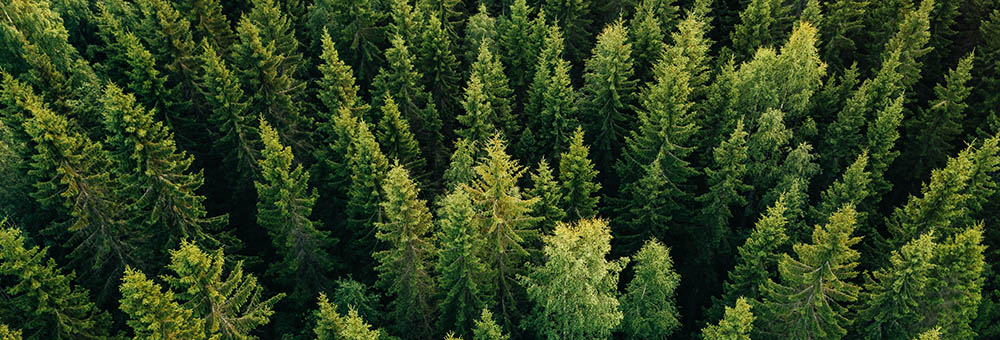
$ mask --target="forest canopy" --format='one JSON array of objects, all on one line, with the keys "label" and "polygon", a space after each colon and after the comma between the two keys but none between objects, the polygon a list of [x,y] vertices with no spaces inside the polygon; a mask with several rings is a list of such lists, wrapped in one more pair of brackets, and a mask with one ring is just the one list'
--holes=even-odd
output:
[{"label": "forest canopy", "polygon": [[697,339],[712,340],[784,339],[959,340],[1000,338],[1000,63],[1000,1],[980,0],[0,0],[0,339],[325,340]]}]

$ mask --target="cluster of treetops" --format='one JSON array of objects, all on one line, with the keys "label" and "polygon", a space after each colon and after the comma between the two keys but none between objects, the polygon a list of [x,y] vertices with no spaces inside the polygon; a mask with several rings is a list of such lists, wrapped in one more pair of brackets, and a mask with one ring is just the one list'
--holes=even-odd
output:
[{"label": "cluster of treetops", "polygon": [[984,0],[464,0],[0,0],[0,291],[0,339],[665,339],[997,339],[1000,334],[1000,187],[1000,2]]}]

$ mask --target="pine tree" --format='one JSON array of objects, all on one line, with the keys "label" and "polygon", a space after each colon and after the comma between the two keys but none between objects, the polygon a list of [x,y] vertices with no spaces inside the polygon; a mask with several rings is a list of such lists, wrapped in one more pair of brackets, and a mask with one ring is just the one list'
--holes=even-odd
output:
[{"label": "pine tree", "polygon": [[335,281],[335,288],[333,296],[333,301],[338,307],[337,311],[343,314],[348,314],[350,308],[356,310],[359,316],[371,322],[376,323],[381,319],[381,314],[378,312],[381,308],[377,295],[371,291],[371,287],[365,284],[350,278],[343,278]]},{"label": "pine tree", "polygon": [[527,4],[527,0],[515,0],[509,5],[508,16],[499,18],[497,26],[499,33],[499,38],[498,42],[501,62],[510,70],[519,70],[511,74],[511,85],[518,99],[516,103],[526,102],[526,96],[532,77],[536,72],[535,68],[542,45],[540,39],[533,39],[543,30],[547,30],[544,13],[538,13],[535,18],[531,18],[532,8]]},{"label": "pine tree", "polygon": [[141,19],[135,33],[146,43],[153,57],[165,71],[169,81],[166,86],[183,99],[176,98],[175,109],[180,109],[187,113],[194,101],[197,94],[197,63],[195,42],[191,30],[191,23],[176,9],[172,3],[164,0],[143,0],[135,2],[141,14]]},{"label": "pine tree", "polygon": [[126,268],[120,287],[122,297],[120,301],[120,309],[129,316],[128,324],[133,330],[135,334],[135,339],[150,340],[189,339],[195,340],[202,339],[210,339],[206,335],[204,328],[205,320],[194,316],[193,310],[180,305],[175,299],[174,294],[169,289],[163,290],[160,285],[147,278],[142,272],[131,268]]},{"label": "pine tree", "polygon": [[482,84],[482,90],[486,102],[491,108],[492,113],[490,119],[495,127],[504,133],[505,138],[511,139],[518,135],[520,127],[513,112],[513,92],[508,85],[508,81],[504,67],[499,58],[491,50],[491,45],[483,44],[478,47],[478,54],[475,61],[471,66],[470,85],[473,77],[478,77]]},{"label": "pine tree", "polygon": [[983,254],[986,248],[983,244],[983,225],[979,223],[945,238],[935,249],[933,262],[938,270],[932,272],[933,276],[925,302],[920,304],[924,329],[936,326],[942,327],[942,339],[968,339],[976,335],[970,325],[976,314],[981,298],[983,282],[984,258]]},{"label": "pine tree", "polygon": [[811,244],[797,244],[793,247],[798,259],[785,254],[778,263],[781,285],[769,280],[764,286],[764,307],[773,322],[766,331],[794,338],[816,338],[841,339],[846,333],[845,328],[853,322],[845,316],[849,309],[845,305],[857,300],[860,288],[850,281],[858,274],[854,270],[860,253],[850,248],[860,241],[861,237],[852,237],[856,222],[856,214],[852,206],[846,205],[830,216],[829,221],[826,225],[815,227]]},{"label": "pine tree", "polygon": [[474,64],[481,53],[480,47],[484,45],[488,47],[490,55],[496,55],[499,51],[499,42],[498,19],[491,16],[485,4],[480,3],[476,13],[468,18],[464,34],[464,43],[462,47],[464,51],[464,60],[466,65],[470,65]]},{"label": "pine tree", "polygon": [[525,110],[529,117],[529,126],[538,136],[538,150],[521,150],[532,152],[525,155],[545,155],[557,160],[559,154],[568,147],[572,132],[578,125],[577,93],[573,88],[569,77],[570,63],[562,58],[563,40],[558,26],[553,25],[545,39],[545,47],[540,54],[536,66],[535,77],[531,85],[529,102]]},{"label": "pine tree", "polygon": [[[28,173],[37,180],[32,197],[44,208],[58,212],[58,221],[47,229],[70,237],[65,245],[71,249],[68,257],[81,267],[86,285],[96,292],[98,302],[110,295],[120,272],[129,264],[140,264],[137,258],[138,246],[134,228],[127,224],[121,210],[123,206],[117,193],[123,188],[111,178],[111,165],[106,152],[98,142],[94,142],[79,130],[73,120],[53,112],[30,91],[24,91],[16,95],[19,104],[29,115],[23,124],[25,132],[32,137],[35,151]],[[14,86],[11,79],[5,79],[5,87]]]},{"label": "pine tree", "polygon": [[195,41],[208,41],[210,45],[222,55],[228,55],[231,46],[235,40],[235,35],[226,16],[223,12],[223,7],[220,0],[186,0],[179,3],[179,11],[187,14],[188,21],[191,23],[193,31],[193,37]]},{"label": "pine tree", "polygon": [[492,317],[492,313],[487,309],[484,308],[479,319],[475,320],[475,328],[473,331],[473,340],[508,340],[509,336],[502,333],[501,329],[494,321]]},{"label": "pine tree", "polygon": [[628,262],[627,258],[615,261],[606,260],[610,247],[611,233],[606,221],[599,219],[584,219],[574,224],[558,223],[552,236],[543,236],[545,263],[534,268],[528,276],[522,276],[521,280],[527,291],[528,298],[536,303],[532,313],[524,322],[526,326],[533,326],[539,336],[549,339],[584,339],[608,337],[623,318],[616,295],[619,274]]},{"label": "pine tree", "polygon": [[906,12],[895,34],[886,44],[882,56],[883,61],[889,59],[896,50],[900,51],[900,62],[899,71],[901,75],[900,86],[904,89],[910,90],[921,79],[920,72],[923,66],[921,59],[934,48],[927,46],[931,37],[930,28],[930,16],[935,6],[935,1],[921,1],[918,9]]},{"label": "pine tree", "polygon": [[[14,322],[26,331],[30,339],[59,339],[102,338],[107,336],[111,327],[109,314],[100,310],[90,301],[88,290],[73,284],[74,274],[63,274],[53,259],[47,256],[48,248],[33,247],[29,248],[21,230],[5,226],[6,221],[0,221],[0,275],[8,279],[3,286],[5,305],[5,322]],[[7,334],[0,330],[0,338],[6,339]]]},{"label": "pine tree", "polygon": [[463,24],[465,20],[463,19],[465,8],[464,2],[458,0],[417,0],[417,4],[428,17],[438,20],[442,26],[442,30],[446,33],[448,38],[452,41],[458,41],[459,36],[458,33],[459,29]]},{"label": "pine tree", "polygon": [[318,0],[309,5],[306,21],[313,41],[318,41],[323,33],[328,31],[333,38],[336,46],[338,46],[346,64],[352,68],[360,82],[365,84],[369,83],[383,63],[382,47],[386,41],[386,30],[383,26],[387,14],[381,7],[383,2],[367,0],[335,1],[329,0]]},{"label": "pine tree", "polygon": [[279,68],[293,75],[297,74],[298,70],[302,66],[303,58],[299,50],[299,42],[296,38],[295,25],[291,18],[296,15],[288,10],[287,3],[281,3],[270,0],[256,0],[251,3],[250,9],[240,21],[246,18],[260,29],[260,38],[264,45],[274,44],[274,54],[283,56]]},{"label": "pine tree", "polygon": [[252,114],[248,112],[249,103],[237,79],[223,58],[212,45],[203,42],[202,47],[204,51],[201,56],[203,68],[200,83],[207,106],[212,111],[209,120],[213,124],[215,137],[213,143],[214,151],[223,155],[223,161],[230,169],[234,169],[237,175],[231,187],[245,186],[259,175],[258,161],[260,157],[259,132],[253,121]]},{"label": "pine tree", "polygon": [[494,114],[491,106],[485,93],[485,88],[478,74],[473,73],[465,90],[465,95],[462,104],[465,110],[465,113],[457,117],[458,122],[465,127],[456,131],[459,137],[474,143],[483,144],[491,137],[496,134],[497,130],[491,119]]},{"label": "pine tree", "polygon": [[[711,20],[708,16],[708,1],[698,0],[688,12],[684,19],[677,24],[676,30],[671,33],[672,44],[666,47],[663,58],[673,59],[686,58],[682,61],[675,61],[680,65],[690,74],[689,85],[691,89],[690,99],[696,102],[701,100],[707,93],[711,73],[709,68],[713,58],[708,54],[714,42],[707,36],[712,28],[710,24]],[[695,110],[706,111],[702,108],[698,108],[697,104]]]},{"label": "pine tree", "polygon": [[807,143],[801,143],[795,148],[789,151],[781,164],[780,168],[776,169],[778,179],[776,185],[763,196],[763,202],[773,202],[783,196],[787,199],[786,204],[787,209],[786,214],[789,220],[788,234],[794,242],[805,241],[809,239],[810,232],[806,222],[806,214],[808,210],[809,190],[809,185],[811,178],[820,172],[819,166],[814,162],[817,156],[812,153],[812,147]]},{"label": "pine tree", "polygon": [[706,340],[751,340],[750,336],[755,318],[751,311],[751,306],[744,297],[740,297],[733,307],[725,306],[725,314],[718,325],[709,325],[702,329],[702,337]]},{"label": "pine tree", "polygon": [[733,216],[732,208],[738,209],[748,204],[744,194],[752,188],[743,181],[747,171],[748,154],[747,149],[747,134],[741,119],[728,139],[713,149],[713,167],[704,169],[710,190],[696,199],[703,204],[699,216],[704,222],[707,230],[703,232],[702,242],[710,249],[718,249],[721,245],[723,249],[728,249],[728,240],[732,238],[730,230],[730,220]]},{"label": "pine tree", "polygon": [[637,6],[628,26],[629,39],[632,43],[632,54],[630,58],[634,60],[635,72],[635,80],[643,84],[653,80],[653,68],[656,62],[660,59],[665,47],[664,39],[667,33],[662,30],[656,11],[656,5],[661,1],[655,0],[642,0]]},{"label": "pine tree", "polygon": [[9,218],[11,223],[21,223],[41,228],[48,217],[48,212],[44,211],[36,200],[24,198],[30,197],[35,190],[34,185],[36,177],[29,175],[33,153],[32,136],[26,131],[25,124],[31,113],[23,104],[29,100],[37,102],[32,90],[28,85],[13,78],[11,74],[0,71],[0,139],[0,172],[8,174],[9,180],[5,186],[6,190],[0,191],[0,213]]},{"label": "pine tree", "polygon": [[567,56],[570,60],[579,61],[585,59],[587,51],[593,47],[592,36],[591,1],[587,0],[561,1],[559,0],[547,0],[540,4],[542,8],[556,25],[561,26],[565,33],[566,39],[566,48]]},{"label": "pine tree", "polygon": [[583,144],[584,132],[579,126],[573,136],[567,151],[560,155],[559,177],[562,188],[562,208],[567,214],[567,218],[572,220],[593,218],[596,214],[596,210],[599,198],[596,194],[601,188],[600,183],[595,182],[598,172],[588,158],[589,152],[589,147]]},{"label": "pine tree", "polygon": [[[317,67],[322,75],[317,81],[318,88],[317,97],[326,109],[326,121],[331,122],[341,107],[346,107],[356,111],[364,112],[366,108],[358,94],[359,89],[352,68],[341,60],[340,55],[329,32],[324,30],[321,37],[322,52],[320,58],[322,63]],[[328,131],[326,135],[332,135]],[[322,132],[323,125],[320,129]]]},{"label": "pine tree", "polygon": [[758,48],[775,45],[783,36],[787,27],[784,26],[785,17],[789,15],[790,9],[780,1],[770,0],[751,0],[745,9],[739,13],[740,22],[731,33],[732,48],[738,62],[750,59]]},{"label": "pine tree", "polygon": [[370,330],[371,326],[362,319],[354,309],[350,309],[345,317],[340,315],[336,312],[337,307],[329,303],[325,294],[320,293],[318,300],[319,308],[315,313],[317,324],[313,330],[316,335],[316,340],[332,340],[336,339],[353,340],[376,340],[382,338],[384,334],[379,330]]},{"label": "pine tree", "polygon": [[[422,149],[422,153],[427,159],[432,169],[438,169],[443,165],[439,153],[443,151],[442,132],[442,122],[440,118],[430,95],[419,82],[423,75],[416,69],[415,58],[409,51],[408,41],[404,41],[402,37],[398,34],[391,39],[392,45],[384,52],[389,67],[381,69],[372,84],[373,93],[391,93],[398,104],[401,115],[409,122]],[[376,101],[375,106],[384,106],[380,101]]]},{"label": "pine tree", "polygon": [[423,76],[421,83],[429,93],[446,131],[451,131],[455,117],[459,114],[461,107],[456,95],[460,86],[460,63],[452,51],[457,36],[452,37],[447,30],[437,16],[431,15],[423,29],[418,45],[414,42],[417,58],[415,66]]},{"label": "pine tree", "polygon": [[563,194],[561,191],[561,186],[555,178],[547,161],[543,157],[539,162],[534,173],[530,175],[533,186],[526,191],[525,196],[532,199],[538,199],[538,201],[534,206],[531,215],[542,218],[539,224],[542,234],[550,234],[554,229],[557,222],[565,220],[566,213],[561,206],[563,201]]},{"label": "pine tree", "polygon": [[[827,223],[826,219],[837,209],[847,203],[857,207],[867,207],[868,199],[872,196],[871,185],[871,173],[868,169],[869,157],[867,151],[863,151],[857,158],[844,172],[841,177],[822,192],[819,204],[810,209],[810,220],[817,224]],[[859,208],[858,215],[859,224],[865,231],[864,224],[866,212]]]},{"label": "pine tree", "polygon": [[825,19],[819,27],[822,37],[822,59],[827,62],[835,69],[844,69],[849,67],[858,50],[866,46],[860,46],[865,30],[864,16],[869,5],[868,1],[850,0],[837,0],[823,4]]},{"label": "pine tree", "polygon": [[193,318],[204,320],[205,338],[230,339],[256,339],[251,334],[255,329],[268,323],[273,312],[272,306],[285,295],[279,294],[266,299],[261,296],[263,288],[254,276],[243,272],[243,262],[238,262],[225,276],[222,271],[226,261],[221,250],[210,253],[206,253],[193,244],[184,241],[177,250],[171,250],[171,262],[168,268],[174,273],[162,277],[170,286],[170,291],[180,292],[175,295],[178,300],[186,301],[180,306],[193,312]]},{"label": "pine tree", "polygon": [[680,327],[680,314],[675,303],[675,292],[681,278],[674,270],[668,248],[654,239],[649,239],[633,258],[635,262],[633,279],[627,285],[625,294],[621,297],[621,308],[624,316],[621,327],[628,339],[666,338]]},{"label": "pine tree", "polygon": [[869,123],[866,131],[868,143],[866,148],[871,151],[871,166],[873,174],[872,181],[874,195],[880,197],[892,189],[892,185],[884,176],[900,152],[894,149],[900,134],[899,128],[903,120],[903,96],[899,96],[876,114],[875,120]]},{"label": "pine tree", "polygon": [[104,123],[109,134],[107,141],[111,147],[119,176],[128,193],[133,196],[129,209],[134,213],[139,214],[138,218],[151,235],[161,234],[158,244],[164,244],[171,248],[182,239],[189,238],[201,243],[216,245],[221,241],[215,235],[228,221],[228,215],[208,217],[203,204],[205,197],[196,194],[204,179],[201,171],[193,172],[189,170],[194,158],[183,152],[178,152],[170,128],[153,120],[153,113],[136,103],[132,95],[123,93],[121,89],[112,84],[106,88],[102,103],[104,110]]},{"label": "pine tree", "polygon": [[474,169],[476,176],[475,181],[461,187],[467,191],[475,207],[483,236],[489,246],[482,256],[487,267],[492,269],[486,276],[485,293],[494,297],[501,325],[507,330],[511,330],[518,326],[514,324],[518,314],[517,305],[521,295],[516,276],[522,273],[528,253],[524,246],[526,242],[537,238],[537,231],[532,228],[541,220],[530,214],[539,198],[524,198],[517,184],[524,172],[523,168],[505,152],[505,142],[496,135],[483,146],[484,156],[479,159]]},{"label": "pine tree", "polygon": [[941,336],[940,329],[940,327],[936,327],[938,328],[931,329],[919,334],[917,337],[913,338],[915,340],[939,340]]},{"label": "pine tree", "polygon": [[476,174],[473,169],[476,158],[477,150],[478,146],[475,142],[464,139],[459,139],[455,141],[455,150],[450,157],[450,163],[448,169],[444,172],[443,177],[447,191],[454,190],[463,184],[470,185],[475,178]]},{"label": "pine tree", "polygon": [[436,272],[441,274],[437,280],[439,291],[444,295],[438,306],[441,317],[438,321],[438,329],[451,329],[459,336],[466,337],[476,328],[474,323],[490,297],[482,295],[483,279],[487,270],[477,254],[485,247],[479,236],[479,227],[475,222],[475,212],[468,194],[463,190],[455,190],[444,198],[440,203],[438,225],[440,229],[436,233],[440,251],[436,263]]},{"label": "pine tree", "polygon": [[706,313],[706,317],[711,320],[723,318],[723,307],[734,304],[741,296],[756,302],[761,298],[760,287],[770,278],[775,277],[779,253],[788,246],[789,240],[786,230],[787,221],[786,214],[787,210],[784,197],[778,199],[756,223],[750,235],[742,245],[738,247],[735,267],[728,274],[728,278],[723,285],[723,294],[721,299],[715,300]]},{"label": "pine tree", "polygon": [[273,245],[282,259],[271,264],[270,272],[278,275],[282,283],[292,288],[293,298],[297,303],[309,300],[318,292],[326,290],[332,264],[327,250],[336,242],[327,231],[321,231],[310,217],[318,195],[315,189],[309,190],[309,173],[299,164],[293,165],[294,158],[291,148],[280,144],[277,133],[262,117],[259,124],[264,147],[259,165],[261,169],[261,180],[254,183],[258,193],[257,212],[257,223],[267,230]]},{"label": "pine tree", "polygon": [[971,88],[965,84],[970,80],[974,54],[970,54],[960,60],[956,68],[950,70],[945,78],[944,84],[938,83],[934,88],[935,98],[928,103],[928,108],[919,110],[915,119],[908,120],[906,125],[908,138],[907,150],[912,150],[913,154],[907,168],[917,178],[924,178],[932,169],[939,168],[944,165],[947,159],[955,150],[956,141],[962,133],[962,123],[965,119],[965,109],[969,106],[964,102],[971,92]]},{"label": "pine tree", "polygon": [[[379,145],[369,130],[368,125],[361,120],[356,120],[351,125],[354,131],[350,132],[349,144],[346,151],[349,181],[346,188],[346,196],[348,200],[345,207],[347,219],[345,225],[351,236],[350,242],[352,263],[372,264],[370,254],[375,248],[375,238],[376,224],[382,221],[383,214],[379,205],[385,198],[385,194],[382,190],[389,167],[389,163],[386,157],[381,153]],[[368,268],[359,268],[364,271]],[[348,117],[344,119],[353,119]]]},{"label": "pine tree", "polygon": [[619,20],[605,28],[597,38],[597,44],[586,63],[580,108],[580,118],[592,142],[597,168],[601,173],[610,174],[611,167],[623,145],[623,138],[632,129],[634,98],[636,89],[631,58],[632,50],[627,38],[629,33],[623,22]]},{"label": "pine tree", "polygon": [[874,271],[865,283],[865,293],[861,296],[863,303],[858,315],[857,336],[872,339],[910,339],[915,337],[922,317],[919,313],[919,306],[929,298],[924,294],[930,293],[932,273],[937,270],[933,258],[937,246],[931,232],[911,241],[892,253],[889,260],[890,266]]},{"label": "pine tree", "polygon": [[434,333],[434,283],[430,275],[430,264],[426,262],[436,253],[433,241],[431,216],[426,206],[426,202],[417,198],[418,190],[405,168],[397,164],[388,173],[383,188],[386,197],[381,206],[385,213],[385,222],[376,223],[378,230],[376,237],[387,245],[387,249],[373,253],[373,257],[380,263],[375,269],[379,274],[378,285],[384,288],[393,298],[390,304],[390,314],[397,325],[397,334],[410,334],[410,338],[426,338]]},{"label": "pine tree", "polygon": [[389,93],[385,93],[383,99],[383,106],[381,110],[380,124],[376,133],[377,139],[387,158],[396,160],[409,171],[419,178],[424,177],[426,161],[421,155],[419,145],[411,132],[409,123],[401,114],[396,102]]}]

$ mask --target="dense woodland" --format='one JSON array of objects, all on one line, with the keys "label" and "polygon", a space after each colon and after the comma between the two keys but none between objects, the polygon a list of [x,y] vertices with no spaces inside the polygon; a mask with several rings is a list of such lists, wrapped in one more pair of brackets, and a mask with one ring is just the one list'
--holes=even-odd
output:
[{"label": "dense woodland", "polygon": [[665,339],[998,339],[1000,333],[1000,1],[976,0],[0,0],[0,339]]}]

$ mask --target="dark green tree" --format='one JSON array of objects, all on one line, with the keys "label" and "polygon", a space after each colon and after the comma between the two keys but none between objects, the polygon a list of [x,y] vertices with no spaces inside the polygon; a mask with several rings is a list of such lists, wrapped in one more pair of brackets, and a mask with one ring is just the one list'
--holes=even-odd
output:
[{"label": "dark green tree", "polygon": [[496,324],[492,317],[492,313],[487,309],[484,308],[479,319],[475,320],[475,328],[473,331],[473,340],[508,340],[509,336],[502,333],[502,329]]},{"label": "dark green tree", "polygon": [[745,197],[746,192],[752,188],[744,182],[744,178],[747,172],[748,151],[747,144],[747,134],[741,119],[728,139],[713,149],[713,166],[705,169],[709,191],[696,198],[702,205],[700,212],[700,218],[704,223],[704,230],[700,241],[711,249],[728,249],[729,240],[734,239],[730,227],[730,221],[733,217],[733,209],[739,211],[748,203]]},{"label": "dark green tree", "polygon": [[956,68],[949,71],[943,83],[938,83],[934,88],[935,98],[927,103],[928,108],[917,111],[916,117],[907,121],[906,126],[908,139],[906,145],[906,150],[912,150],[912,156],[908,160],[906,168],[917,178],[924,178],[931,170],[944,166],[947,159],[955,150],[956,143],[963,131],[962,123],[965,119],[965,111],[968,106],[964,101],[971,94],[971,88],[965,84],[970,80],[973,63],[973,53],[960,60]]},{"label": "dark green tree", "polygon": [[473,77],[478,77],[482,84],[482,90],[487,105],[491,108],[492,114],[489,118],[493,125],[502,132],[506,138],[511,139],[519,134],[519,125],[513,111],[513,92],[509,86],[504,67],[500,60],[491,50],[490,45],[483,44],[478,47],[478,54],[471,66],[470,85]]},{"label": "dark green tree", "polygon": [[476,13],[468,18],[466,26],[462,48],[464,51],[464,65],[471,65],[476,62],[478,55],[482,52],[478,49],[483,45],[486,45],[490,51],[491,55],[496,55],[499,51],[499,36],[497,18],[490,16],[489,11],[485,5],[480,3]]},{"label": "dark green tree", "polygon": [[545,22],[545,14],[541,11],[531,18],[532,8],[527,4],[527,0],[515,0],[509,6],[508,15],[498,19],[497,27],[499,37],[498,42],[501,62],[510,70],[519,70],[511,73],[511,85],[519,102],[524,102],[538,61],[538,56],[542,47],[542,40],[537,38],[544,37],[547,30]]},{"label": "dark green tree", "polygon": [[466,337],[471,334],[475,328],[475,324],[490,297],[482,293],[483,280],[487,269],[478,256],[485,246],[482,239],[478,238],[479,230],[475,217],[476,213],[467,192],[459,189],[447,195],[440,203],[437,225],[441,228],[435,233],[439,244],[439,251],[435,269],[441,275],[437,278],[438,290],[443,297],[438,306],[441,315],[437,328],[441,330],[448,329],[455,331],[456,335]]},{"label": "dark green tree", "polygon": [[726,306],[724,315],[717,325],[709,325],[702,329],[702,337],[706,340],[751,340],[750,335],[753,328],[753,324],[756,319],[751,310],[751,306],[744,297],[740,297],[733,307]]},{"label": "dark green tree", "polygon": [[566,213],[569,220],[586,219],[592,218],[596,215],[599,198],[596,194],[601,189],[601,184],[595,181],[598,174],[589,158],[589,147],[584,144],[584,133],[582,128],[578,127],[571,140],[567,151],[560,155],[559,178],[562,189],[562,200],[560,204],[562,208]]},{"label": "dark green tree", "polygon": [[522,146],[522,152],[529,152],[525,156],[532,155],[532,159],[538,155],[544,155],[558,160],[558,155],[568,147],[572,132],[578,125],[578,109],[577,104],[578,94],[574,89],[569,76],[570,68],[570,63],[562,58],[563,40],[558,26],[553,25],[545,39],[544,48],[540,54],[536,66],[535,77],[531,85],[529,101],[525,110],[526,114],[530,115],[529,126],[537,136],[537,142],[533,151]]},{"label": "dark green tree", "polygon": [[316,325],[313,330],[317,340],[377,340],[384,336],[381,330],[372,330],[370,325],[366,321],[360,317],[355,309],[350,308],[345,317],[338,314],[336,305],[330,303],[325,294],[321,293],[318,298],[319,309],[314,312],[316,319]]},{"label": "dark green tree", "polygon": [[943,239],[941,243],[936,247],[933,262],[937,270],[932,272],[931,286],[926,294],[927,298],[919,306],[924,320],[920,323],[926,328],[941,327],[942,339],[968,339],[976,336],[970,324],[975,317],[982,297],[983,273],[985,264],[983,254],[986,248],[983,244],[983,224],[976,224]]},{"label": "dark green tree", "polygon": [[[417,70],[422,74],[421,84],[427,89],[446,131],[451,131],[455,119],[461,110],[461,106],[456,95],[460,87],[460,63],[453,51],[456,41],[442,25],[437,16],[431,15],[427,21],[419,40],[419,46],[414,42],[417,58],[415,65]],[[421,0],[430,2],[432,0]]]},{"label": "dark green tree", "polygon": [[546,13],[554,25],[560,26],[565,33],[566,39],[566,53],[569,60],[578,61],[584,60],[588,52],[593,47],[593,27],[592,29],[593,21],[591,14],[591,0],[585,0],[560,1],[561,0],[546,0],[539,5]]},{"label": "dark green tree", "polygon": [[456,131],[456,133],[459,137],[474,143],[483,144],[490,138],[496,134],[497,130],[492,121],[493,109],[489,102],[485,93],[486,87],[484,87],[479,74],[473,73],[471,76],[467,86],[462,104],[464,107],[465,113],[457,117],[458,123],[465,127]]},{"label": "dark green tree", "polygon": [[659,61],[666,45],[664,41],[667,33],[662,30],[656,11],[656,5],[661,2],[657,0],[642,0],[638,4],[628,26],[629,39],[632,43],[632,53],[631,58],[634,62],[635,80],[641,83],[645,83],[653,80],[653,68],[656,62]]},{"label": "dark green tree", "polygon": [[376,136],[378,142],[387,158],[396,160],[417,178],[425,177],[426,160],[421,155],[419,145],[411,131],[408,121],[401,114],[396,102],[389,93],[385,93],[381,110],[380,122]]},{"label": "dark green tree", "polygon": [[771,0],[751,0],[739,15],[740,23],[736,25],[731,33],[732,48],[737,61],[749,60],[758,48],[776,45],[785,35],[789,27],[785,25],[788,17],[791,13],[791,9],[781,1]]},{"label": "dark green tree", "polygon": [[893,51],[900,51],[899,62],[900,62],[899,71],[901,75],[900,85],[903,89],[910,90],[921,78],[920,72],[923,66],[922,58],[934,48],[928,46],[931,37],[930,26],[930,16],[935,7],[935,1],[921,1],[918,9],[906,11],[899,25],[895,34],[886,44],[882,56],[883,61],[892,58]]},{"label": "dark green tree", "polygon": [[477,175],[473,169],[475,165],[477,149],[482,146],[466,139],[459,139],[455,141],[455,150],[450,157],[450,163],[448,168],[443,175],[445,186],[448,191],[456,189],[462,184],[470,185]]},{"label": "dark green tree", "polygon": [[551,233],[554,229],[557,222],[564,220],[566,213],[562,208],[563,198],[562,187],[553,174],[548,162],[543,157],[539,162],[534,172],[530,175],[533,186],[526,191],[525,196],[529,198],[538,199],[532,211],[532,216],[540,217],[542,219],[539,224],[542,233],[547,234]]},{"label": "dark green tree", "polygon": [[680,327],[680,314],[675,303],[675,292],[681,278],[674,270],[673,261],[669,253],[669,248],[654,239],[649,239],[633,258],[635,262],[633,279],[627,284],[625,293],[621,298],[621,308],[624,316],[621,327],[627,338],[636,339],[663,338],[670,335]]},{"label": "dark green tree", "polygon": [[[368,125],[361,120],[345,117],[348,120],[354,120],[354,124],[348,124],[354,130],[350,132],[346,155],[349,181],[346,188],[346,196],[348,200],[345,207],[347,220],[344,225],[349,232],[352,263],[371,263],[371,253],[375,248],[375,242],[376,224],[383,220],[383,214],[379,204],[386,198],[382,190],[389,168],[389,162],[382,152],[375,138],[369,130]],[[364,274],[368,268],[359,268]]]},{"label": "dark green tree", "polygon": [[377,73],[384,61],[382,51],[383,45],[387,40],[386,36],[385,21],[387,14],[380,1],[362,0],[341,1],[327,0],[318,0],[309,5],[306,21],[313,41],[318,41],[323,33],[329,31],[344,58],[345,63],[355,71],[358,79],[365,84],[369,83]]},{"label": "dark green tree", "polygon": [[222,4],[220,0],[186,0],[178,2],[179,11],[186,14],[193,31],[193,37],[195,41],[208,41],[214,49],[223,55],[228,55],[231,46],[235,41],[235,35],[231,27],[229,20],[224,13]]},{"label": "dark green tree", "polygon": [[892,253],[889,260],[890,266],[872,272],[865,285],[865,291],[861,297],[862,305],[859,309],[856,328],[856,336],[872,339],[912,339],[920,331],[919,324],[923,317],[920,313],[920,305],[929,299],[924,295],[930,293],[932,273],[937,270],[933,260],[937,245],[931,232],[911,241]]}]

